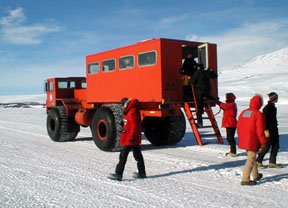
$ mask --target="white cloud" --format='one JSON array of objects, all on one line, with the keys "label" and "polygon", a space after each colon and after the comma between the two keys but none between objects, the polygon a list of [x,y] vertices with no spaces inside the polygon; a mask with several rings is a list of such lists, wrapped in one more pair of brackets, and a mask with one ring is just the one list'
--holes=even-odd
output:
[{"label": "white cloud", "polygon": [[0,19],[0,24],[4,26],[8,26],[9,27],[11,25],[17,25],[21,23],[25,22],[26,19],[22,8],[18,8],[14,10],[10,10],[9,12],[9,15]]},{"label": "white cloud", "polygon": [[200,37],[195,34],[191,34],[186,37],[188,40],[201,41],[205,42],[209,41],[217,44],[218,50],[218,65],[220,69],[225,68],[232,67],[258,55],[268,53],[288,46],[288,20],[281,20],[272,22],[267,22],[251,23],[242,25],[237,28],[221,34],[210,36],[205,36]]},{"label": "white cloud", "polygon": [[26,18],[22,8],[17,8],[17,9],[9,11],[9,15],[4,17],[0,20],[0,27],[1,25],[0,31],[1,37],[3,41],[14,44],[25,45],[34,44],[38,44],[42,42],[41,36],[52,32],[58,32],[61,28],[57,26],[51,26],[43,24],[31,25],[24,25]]},{"label": "white cloud", "polygon": [[184,22],[182,21],[189,17],[189,15],[185,14],[182,15],[177,16],[173,16],[161,19],[160,21],[156,22],[155,26],[155,30],[168,29],[166,28],[170,29],[173,25],[173,24],[177,24],[179,22]]}]

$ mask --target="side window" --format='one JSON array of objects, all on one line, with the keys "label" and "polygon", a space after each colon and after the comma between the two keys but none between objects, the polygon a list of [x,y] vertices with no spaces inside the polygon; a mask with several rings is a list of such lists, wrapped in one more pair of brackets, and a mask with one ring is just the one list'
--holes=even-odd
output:
[{"label": "side window", "polygon": [[85,89],[86,88],[87,88],[86,80],[81,80],[81,88]]},{"label": "side window", "polygon": [[75,88],[76,86],[76,85],[75,81],[70,81],[69,84],[69,88]]},{"label": "side window", "polygon": [[51,81],[50,80],[49,85],[48,91],[53,91],[54,90],[53,87],[53,81]]},{"label": "side window", "polygon": [[146,66],[155,65],[156,63],[156,51],[149,51],[151,52],[140,53],[138,56],[138,62],[139,66]]},{"label": "side window", "polygon": [[99,62],[94,63],[88,64],[88,74],[94,74],[99,73],[100,69],[100,65]]},{"label": "side window", "polygon": [[129,69],[134,67],[134,57],[135,56],[132,55],[128,56],[120,57],[119,62],[119,69]]},{"label": "side window", "polygon": [[102,62],[103,72],[114,71],[115,69],[115,59],[108,59],[110,60],[106,60]]}]

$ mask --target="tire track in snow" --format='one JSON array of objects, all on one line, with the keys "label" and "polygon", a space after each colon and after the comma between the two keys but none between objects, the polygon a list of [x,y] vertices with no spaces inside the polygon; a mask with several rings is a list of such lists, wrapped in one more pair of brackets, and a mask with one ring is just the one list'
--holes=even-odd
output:
[{"label": "tire track in snow", "polygon": [[37,136],[46,137],[48,136],[43,134],[37,133],[35,133],[30,131],[26,131],[22,130],[9,127],[5,126],[0,126],[0,128],[15,132],[17,132],[23,134],[27,134]]}]

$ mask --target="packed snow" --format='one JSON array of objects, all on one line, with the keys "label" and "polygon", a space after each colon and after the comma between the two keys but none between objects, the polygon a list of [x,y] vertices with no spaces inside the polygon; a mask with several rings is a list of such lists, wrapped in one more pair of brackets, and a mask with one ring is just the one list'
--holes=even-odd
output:
[{"label": "packed snow", "polygon": [[[113,172],[118,161],[119,153],[102,152],[95,145],[89,128],[82,128],[75,141],[59,143],[51,141],[46,132],[46,111],[43,105],[45,101],[45,95],[9,96],[0,96],[0,141],[1,145],[0,154],[0,207],[119,207],[216,207],[287,207],[288,199],[287,195],[288,185],[288,103],[287,82],[288,48],[276,52],[257,57],[236,68],[221,72],[219,76],[219,96],[224,102],[225,93],[232,92],[237,96],[238,114],[249,105],[249,99],[256,93],[262,94],[266,104],[267,100],[267,93],[274,91],[279,94],[279,103],[277,103],[280,138],[280,148],[276,162],[283,164],[284,168],[280,169],[259,169],[265,177],[255,186],[240,186],[242,171],[246,158],[245,150],[238,149],[237,157],[233,158],[224,155],[229,149],[226,139],[225,129],[221,127],[221,133],[224,139],[224,144],[210,143],[203,146],[198,146],[188,123],[186,133],[182,141],[175,146],[157,147],[150,144],[143,135],[143,143],[142,148],[148,177],[144,179],[133,179],[132,174],[136,169],[136,164],[131,152],[126,165],[123,182],[108,180],[107,175]],[[218,126],[221,126],[222,112],[217,115]],[[209,138],[203,142],[214,142],[216,138]],[[269,153],[263,163],[268,164]],[[219,110],[215,106],[214,113]]]}]

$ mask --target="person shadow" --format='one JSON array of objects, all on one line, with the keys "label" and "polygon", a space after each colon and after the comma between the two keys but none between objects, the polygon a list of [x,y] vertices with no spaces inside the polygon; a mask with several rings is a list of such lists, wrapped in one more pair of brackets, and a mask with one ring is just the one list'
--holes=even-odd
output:
[{"label": "person shadow", "polygon": [[195,168],[185,170],[175,171],[167,173],[154,175],[149,176],[149,178],[158,178],[171,176],[181,174],[196,172],[202,171],[215,170],[215,171],[227,168],[228,167],[230,168],[242,166],[245,164],[246,160],[240,160],[236,161],[230,161],[218,164],[209,165],[207,166],[203,166]]},{"label": "person shadow", "polygon": [[[284,173],[284,174],[275,175],[267,177],[264,176],[263,179],[262,179],[259,181],[257,181],[257,184],[261,184],[271,182],[278,182],[284,179],[288,179],[288,173]],[[286,164],[285,166],[287,166]]]}]

